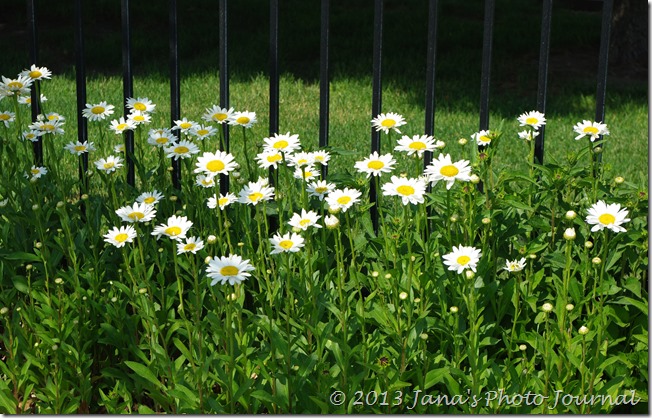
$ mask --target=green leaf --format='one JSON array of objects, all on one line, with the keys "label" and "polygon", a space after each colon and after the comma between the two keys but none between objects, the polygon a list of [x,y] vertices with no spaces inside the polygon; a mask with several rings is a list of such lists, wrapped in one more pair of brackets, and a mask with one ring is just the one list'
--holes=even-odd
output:
[{"label": "green leaf", "polygon": [[130,368],[139,376],[153,384],[158,388],[163,388],[163,384],[159,381],[150,369],[146,366],[142,364],[131,361],[125,361],[124,363]]},{"label": "green leaf", "polygon": [[14,286],[19,292],[27,294],[29,293],[29,289],[26,278],[22,276],[15,276],[12,280]]},{"label": "green leaf", "polygon": [[42,261],[41,258],[34,254],[25,252],[16,252],[4,253],[3,251],[2,257],[9,260],[14,260],[28,262],[38,262]]},{"label": "green leaf", "polygon": [[626,305],[630,305],[633,306],[637,308],[643,313],[646,315],[648,314],[648,307],[647,303],[643,303],[642,301],[636,300],[630,297],[629,297],[624,296],[611,303]]},{"label": "green leaf", "polygon": [[434,369],[429,371],[426,375],[424,386],[422,389],[427,390],[436,384],[441,383],[444,379],[444,378],[450,374],[450,367],[442,367],[444,368]]}]

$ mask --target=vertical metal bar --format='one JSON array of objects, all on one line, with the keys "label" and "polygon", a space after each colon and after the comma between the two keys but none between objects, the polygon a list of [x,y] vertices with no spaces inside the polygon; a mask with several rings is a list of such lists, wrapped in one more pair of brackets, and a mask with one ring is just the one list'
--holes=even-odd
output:
[{"label": "vertical metal bar", "polygon": [[484,28],[483,39],[482,65],[481,76],[481,90],[480,113],[480,130],[485,130],[489,128],[489,101],[490,77],[492,53],[494,18],[495,0],[485,0]]},{"label": "vertical metal bar", "polygon": [[[321,23],[320,46],[320,114],[319,147],[322,148],[328,146],[329,126],[329,83],[330,79],[329,66],[329,48],[330,4],[330,0],[321,0]],[[322,180],[326,178],[328,166],[322,164],[321,169],[321,174]]]},{"label": "vertical metal bar", "polygon": [[[175,126],[174,120],[180,120],[180,78],[178,54],[178,32],[177,9],[177,0],[169,0],[169,54],[170,76],[170,97],[171,119],[171,127]],[[172,177],[173,187],[178,190],[181,188],[181,163],[180,159],[172,159]]]},{"label": "vertical metal bar", "polygon": [[[540,45],[539,64],[538,82],[537,99],[537,103],[536,107],[538,111],[544,113],[546,112],[547,84],[549,61],[549,48],[551,28],[552,0],[544,0],[543,4]],[[543,165],[544,150],[545,124],[539,128],[539,134],[535,139],[535,161]]]},{"label": "vertical metal bar", "polygon": [[279,132],[279,62],[278,57],[279,5],[278,0],[270,0],[270,42],[269,46],[270,58],[269,66],[270,64],[269,106],[270,108],[269,133],[271,135]]},{"label": "vertical metal bar", "polygon": [[[34,0],[27,0],[27,9],[28,27],[30,51],[30,59],[33,64],[38,65],[38,42],[36,22],[36,13]],[[42,139],[39,137],[37,141],[32,143],[34,155],[34,162],[36,166],[43,166],[43,156]],[[40,112],[39,99],[35,88],[31,88],[31,114],[33,122],[37,120],[37,117]]]},{"label": "vertical metal bar", "polygon": [[[604,123],[605,113],[605,102],[607,82],[608,58],[613,6],[613,0],[603,0],[603,7],[600,48],[599,55],[598,78],[597,82],[595,121]],[[602,152],[596,155],[596,161],[601,162],[602,158]],[[604,143],[600,146],[604,149]]]},{"label": "vertical metal bar", "polygon": [[[121,0],[121,14],[122,36],[122,50],[123,72],[123,109],[125,117],[130,112],[126,104],[127,98],[133,97],[133,85],[131,63],[131,37],[130,28],[129,5],[129,0]],[[125,149],[127,168],[127,183],[133,187],[135,184],[135,176],[133,156],[134,154],[134,136],[133,131],[128,130],[124,132]]]},{"label": "vertical metal bar", "polygon": [[[228,18],[227,8],[228,4],[227,0],[219,0],[219,80],[220,90],[219,95],[220,107],[229,109],[228,55],[228,51],[227,47],[228,43],[227,16]],[[221,126],[223,134],[224,151],[230,152],[229,124],[224,122]],[[224,174],[220,174],[220,193],[226,195],[229,191],[229,177]]]},{"label": "vertical metal bar", "polygon": [[[383,0],[375,0],[374,5],[373,47],[373,70],[372,93],[372,119],[381,113],[382,105],[382,76],[381,72],[382,62],[382,45],[383,23]],[[370,209],[370,214],[373,227],[377,234],[379,224],[377,203],[378,203],[377,191],[373,180],[370,185],[370,193],[369,197],[370,201],[373,205]],[[380,132],[372,128],[371,131],[371,152],[377,151],[380,152]]]},{"label": "vertical metal bar", "polygon": [[[84,56],[83,27],[82,6],[82,0],[75,0],[75,50],[76,66],[75,70],[76,78],[77,102],[77,121],[78,141],[82,143],[87,142],[88,138],[87,125],[87,120],[82,113],[86,103],[86,78]],[[79,178],[82,185],[82,189],[86,189],[87,185],[85,172],[88,170],[88,153],[82,154],[79,169]]]},{"label": "vertical metal bar", "polygon": [[[437,36],[438,18],[437,14],[438,8],[438,0],[429,0],[428,17],[427,53],[426,76],[425,114],[425,135],[434,136],[435,102],[435,85],[436,63],[436,52]],[[432,155],[429,151],[424,154],[424,168],[430,164],[432,160]]]}]

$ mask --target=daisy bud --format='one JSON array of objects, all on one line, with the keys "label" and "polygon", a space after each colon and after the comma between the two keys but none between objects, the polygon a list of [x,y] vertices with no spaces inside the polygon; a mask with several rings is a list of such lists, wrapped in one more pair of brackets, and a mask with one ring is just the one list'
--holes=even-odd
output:
[{"label": "daisy bud", "polygon": [[377,271],[373,271],[371,274],[372,277],[377,278],[379,276],[379,272]]},{"label": "daisy bud", "polygon": [[[330,229],[334,229],[338,227],[340,223],[339,219],[333,215],[329,215],[324,218],[324,222],[327,228]],[[330,208],[328,212],[331,212]]]},{"label": "daisy bud", "polygon": [[164,249],[163,248],[159,248],[158,251],[159,253],[163,253],[164,251]]},{"label": "daisy bud", "polygon": [[116,301],[117,303],[117,297],[112,297],[111,300],[111,302],[115,303]]},{"label": "daisy bud", "polygon": [[170,201],[175,202],[178,200],[178,197],[174,195],[171,195],[169,198]]},{"label": "daisy bud", "polygon": [[32,204],[32,210],[36,211],[40,209],[40,206],[38,204],[34,204],[33,206]]},{"label": "daisy bud", "polygon": [[593,247],[593,243],[590,241],[586,241],[585,244],[584,244],[587,249],[589,249]]},{"label": "daisy bud", "polygon": [[85,193],[81,195],[81,200],[87,200],[89,197],[89,195]]},{"label": "daisy bud", "polygon": [[474,278],[475,277],[475,273],[471,270],[466,270],[465,273],[466,278],[469,279],[469,280]]},{"label": "daisy bud", "polygon": [[572,311],[574,309],[574,305],[572,304],[567,304],[565,308],[566,308],[567,311]]},{"label": "daisy bud", "polygon": [[592,259],[592,263],[596,265],[599,265],[602,261],[599,257],[595,257]]},{"label": "daisy bud", "polygon": [[528,257],[531,259],[536,259],[537,257],[537,255],[533,253],[534,254],[530,254]]},{"label": "daisy bud", "polygon": [[519,344],[519,350],[524,351],[528,348],[527,347],[525,344],[521,344],[520,346]]},{"label": "daisy bud", "polygon": [[407,299],[408,295],[406,292],[402,292],[399,294],[399,298],[402,300],[403,300]]},{"label": "daisy bud", "polygon": [[207,238],[207,244],[213,244],[215,243],[217,239],[215,235],[209,235]]},{"label": "daisy bud", "polygon": [[458,308],[457,306],[451,306],[449,309],[450,313],[454,313],[453,314],[457,313],[459,309]]},{"label": "daisy bud", "polygon": [[56,205],[57,208],[62,208],[65,204],[66,203],[62,201],[58,201]]},{"label": "daisy bud", "polygon": [[171,166],[167,168],[168,173],[169,172],[172,172],[173,171],[173,167]]},{"label": "daisy bud", "polygon": [[486,217],[482,219],[482,223],[485,225],[487,225],[491,223],[491,219],[488,217]]},{"label": "daisy bud", "polygon": [[300,233],[302,230],[302,229],[297,227],[293,227],[292,230],[292,232],[296,233]]},{"label": "daisy bud", "polygon": [[438,140],[435,143],[435,148],[437,149],[441,149],[445,148],[446,144],[444,141]]},{"label": "daisy bud", "polygon": [[472,174],[470,177],[470,182],[474,184],[478,184],[480,181],[480,177],[475,174]]},{"label": "daisy bud", "polygon": [[602,147],[595,147],[593,150],[593,152],[596,154],[598,154],[602,153]]},{"label": "daisy bud", "polygon": [[587,327],[585,326],[581,326],[578,331],[579,334],[582,335],[586,335],[588,332],[589,331]]},{"label": "daisy bud", "polygon": [[574,240],[576,237],[576,233],[574,229],[575,228],[567,228],[564,233],[563,235],[564,239],[569,240]]},{"label": "daisy bud", "polygon": [[147,289],[145,288],[140,288],[138,292],[141,294],[145,294],[147,293]]},{"label": "daisy bud", "polygon": [[338,207],[329,207],[328,212],[331,214],[336,214],[340,212],[340,208]]},{"label": "daisy bud", "polygon": [[0,310],[0,315],[4,315],[8,313],[9,309],[6,307],[2,307]]},{"label": "daisy bud", "polygon": [[52,346],[52,350],[54,351],[57,351],[59,347],[57,346],[59,345],[55,344]]},{"label": "daisy bud", "polygon": [[570,210],[566,212],[565,217],[567,220],[571,220],[575,219],[577,215],[575,211]]},{"label": "daisy bud", "polygon": [[230,176],[236,179],[239,179],[241,176],[240,172],[236,171],[234,171],[230,173]]},{"label": "daisy bud", "polygon": [[456,223],[458,220],[459,219],[457,215],[453,215],[450,217],[450,221],[453,223]]},{"label": "daisy bud", "polygon": [[22,309],[20,306],[15,309],[17,311],[15,312],[20,312]]},{"label": "daisy bud", "polygon": [[425,341],[426,340],[428,339],[428,334],[426,333],[421,333],[420,336],[421,339]]},{"label": "daisy bud", "polygon": [[464,146],[462,145],[466,145],[468,142],[469,141],[465,138],[461,138],[458,140],[458,144]]},{"label": "daisy bud", "polygon": [[412,301],[415,303],[419,303],[421,301],[420,298],[416,298]]},{"label": "daisy bud", "polygon": [[624,182],[624,178],[620,176],[619,176],[615,178],[614,181],[617,184],[622,184]]},{"label": "daisy bud", "polygon": [[213,258],[211,256],[207,256],[204,260],[205,264],[209,264],[210,262]]},{"label": "daisy bud", "polygon": [[553,309],[553,305],[549,303],[544,303],[542,306],[542,310],[547,313],[551,312]]},{"label": "daisy bud", "polygon": [[40,242],[36,242],[35,245],[36,248],[38,249],[42,248],[42,243]]},{"label": "daisy bud", "polygon": [[242,242],[238,242],[237,245],[239,247],[243,247],[244,245],[244,243]]},{"label": "daisy bud", "polygon": [[392,277],[391,273],[388,273],[384,275],[385,279],[390,279]]},{"label": "daisy bud", "polygon": [[55,281],[56,284],[61,284],[63,283],[63,279],[61,278],[56,278]]},{"label": "daisy bud", "polygon": [[415,256],[411,256],[410,260],[413,262],[416,261],[416,257]]},{"label": "daisy bud", "polygon": [[26,268],[27,271],[31,270],[33,267],[31,264],[27,264],[25,268]]},{"label": "daisy bud", "polygon": [[0,201],[0,207],[6,207],[8,203],[8,199],[7,199]]}]

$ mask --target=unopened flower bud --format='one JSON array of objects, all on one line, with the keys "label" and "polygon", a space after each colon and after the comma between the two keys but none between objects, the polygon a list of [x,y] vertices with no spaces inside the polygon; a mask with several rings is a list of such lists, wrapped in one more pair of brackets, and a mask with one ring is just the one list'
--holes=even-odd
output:
[{"label": "unopened flower bud", "polygon": [[453,313],[453,314],[458,312],[459,310],[460,309],[456,306],[451,306],[449,309],[450,312]]},{"label": "unopened flower bud", "polygon": [[469,280],[474,278],[475,277],[475,273],[471,270],[466,270],[465,273],[466,278],[469,279]]},{"label": "unopened flower bud", "polygon": [[593,245],[592,241],[586,241],[584,244],[587,249],[589,249],[593,247]]},{"label": "unopened flower bud", "polygon": [[63,283],[63,279],[59,277],[60,278],[56,278],[55,281],[56,284],[61,284]]},{"label": "unopened flower bud", "polygon": [[587,327],[583,325],[579,328],[578,333],[581,335],[586,335],[588,332],[589,331]]},{"label": "unopened flower bud", "polygon": [[58,201],[56,205],[57,208],[62,208],[65,204],[66,203],[62,201]]},{"label": "unopened flower bud", "polygon": [[4,315],[8,313],[9,309],[10,308],[4,307],[3,306],[0,310],[0,315]]},{"label": "unopened flower bud", "polygon": [[525,344],[521,344],[520,346],[519,344],[519,350],[524,351],[528,348],[527,347]]},{"label": "unopened flower bud", "polygon": [[375,278],[379,276],[379,272],[377,271],[373,271],[371,274],[371,276]]},{"label": "unopened flower bud", "polygon": [[461,138],[458,140],[458,144],[464,146],[462,145],[466,145],[468,142],[469,141],[465,138]]},{"label": "unopened flower bud", "polygon": [[615,176],[614,182],[617,184],[622,184],[624,182],[624,178],[620,176],[616,177]]},{"label": "unopened flower bud", "polygon": [[568,220],[572,220],[576,218],[577,214],[572,210],[570,210],[566,212],[565,217]]},{"label": "unopened flower bud", "polygon": [[542,310],[547,313],[551,312],[553,309],[553,305],[549,303],[544,303],[542,306]]},{"label": "unopened flower bud", "polygon": [[89,195],[85,193],[81,195],[81,200],[87,200],[89,197]]},{"label": "unopened flower bud", "polygon": [[35,205],[32,205],[32,210],[35,211],[39,210],[40,208],[41,207],[37,204],[33,204]]},{"label": "unopened flower bud", "polygon": [[566,308],[567,311],[572,311],[574,309],[574,305],[569,303],[570,304],[567,304],[565,308]]},{"label": "unopened flower bud", "polygon": [[485,225],[487,225],[491,223],[491,219],[489,217],[485,217],[482,219],[482,223]]},{"label": "unopened flower bud", "polygon": [[602,261],[599,257],[595,257],[592,259],[592,263],[596,265],[599,265]]},{"label": "unopened flower bud", "polygon": [[210,262],[210,260],[211,262],[213,258],[211,256],[207,256],[204,260],[205,264],[209,264]]},{"label": "unopened flower bud", "polygon": [[171,195],[169,198],[170,201],[175,202],[178,200],[178,197],[174,195]]},{"label": "unopened flower bud", "polygon": [[564,239],[569,240],[574,240],[576,237],[576,233],[574,229],[575,228],[567,228],[564,233],[563,235]]},{"label": "unopened flower bud", "polygon": [[480,181],[480,177],[478,175],[474,174],[473,173],[470,177],[470,182],[474,184],[478,184]]},{"label": "unopened flower bud", "polygon": [[388,274],[385,274],[384,278],[386,279],[390,279],[392,277],[391,273],[386,273]]},{"label": "unopened flower bud", "polygon": [[403,300],[407,299],[408,295],[406,292],[402,292],[399,294],[399,298],[402,300]]},{"label": "unopened flower bud", "polygon": [[214,244],[217,240],[216,236],[214,235],[209,235],[207,238],[207,244]]}]

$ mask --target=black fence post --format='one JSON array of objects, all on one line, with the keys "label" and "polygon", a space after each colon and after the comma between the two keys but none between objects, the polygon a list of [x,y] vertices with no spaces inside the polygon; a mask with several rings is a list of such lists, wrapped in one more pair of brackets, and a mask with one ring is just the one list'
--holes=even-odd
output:
[{"label": "black fence post", "polygon": [[[38,65],[38,57],[36,15],[34,0],[27,0],[27,9],[28,27],[30,51],[30,59],[33,65]],[[35,122],[40,112],[40,97],[38,97],[36,89],[32,87],[31,92],[31,112],[32,122]],[[43,166],[43,155],[42,140],[40,136],[35,143],[33,141],[34,162],[36,166]]]},{"label": "black fence post", "polygon": [[[382,105],[382,45],[383,23],[383,0],[375,0],[374,5],[373,47],[373,70],[372,93],[372,119],[381,113]],[[370,215],[374,231],[377,235],[379,226],[378,197],[375,182],[371,181],[370,186],[369,201],[373,204],[370,209]],[[380,153],[380,132],[371,127],[371,152],[376,151]]]},{"label": "black fence post", "polygon": [[[75,52],[76,66],[75,70],[76,78],[77,102],[77,119],[78,141],[84,143],[88,141],[87,120],[82,113],[85,107],[87,95],[86,90],[86,78],[84,56],[83,27],[82,4],[82,0],[75,0]],[[88,187],[86,172],[88,169],[88,153],[82,153],[79,168],[79,177],[81,184],[80,188],[85,191]]]},{"label": "black fence post", "polygon": [[[228,4],[227,0],[219,0],[219,80],[220,90],[219,95],[220,107],[227,109],[229,108],[229,93],[228,70],[228,51],[227,47],[228,43],[227,8]],[[229,123],[222,123],[221,127],[223,134],[223,151],[230,152]],[[229,191],[229,177],[225,174],[220,174],[220,193],[226,195]]]},{"label": "black fence post", "polygon": [[[320,123],[319,136],[319,147],[322,148],[328,146],[329,126],[329,98],[330,94],[329,85],[330,78],[329,69],[329,52],[330,0],[321,0],[320,29],[320,96],[319,119]],[[328,170],[328,166],[321,164],[321,177],[325,180]]]},{"label": "black fence post", "polygon": [[482,59],[481,82],[480,120],[479,126],[480,130],[485,130],[489,128],[489,94],[490,86],[493,36],[494,18],[495,0],[486,0],[485,3],[484,22],[483,43]]},{"label": "black fence post", "polygon": [[[176,0],[169,0],[169,54],[170,76],[170,94],[171,128],[175,127],[175,120],[180,120],[180,79],[178,53],[178,32],[177,9],[177,4]],[[172,158],[172,177],[173,187],[178,190],[181,188],[181,162],[179,158]]]},{"label": "black fence post", "polygon": [[[121,0],[122,47],[123,75],[123,110],[125,118],[129,112],[127,105],[127,99],[133,97],[133,84],[131,64],[131,41],[129,7],[129,0]],[[130,130],[125,130],[124,135],[127,172],[127,183],[132,186],[135,186],[134,155],[134,133]]]},{"label": "black fence post", "polygon": [[[549,49],[551,28],[552,0],[544,0],[543,4],[540,45],[538,81],[537,98],[537,103],[536,107],[538,111],[545,114],[546,110],[547,90],[547,80],[549,64]],[[536,163],[543,164],[544,152],[545,125],[542,125],[539,129],[539,134],[535,139],[535,148],[534,155]]]},{"label": "black fence post", "polygon": [[[613,7],[613,0],[603,0],[603,6],[600,47],[599,54],[599,61],[596,97],[596,106],[595,121],[604,123],[605,113],[605,105],[607,78],[609,48],[611,27]],[[600,153],[595,156],[598,163],[602,161],[602,153]],[[604,151],[604,144],[601,145]]]},{"label": "black fence post", "polygon": [[[279,53],[278,49],[279,45],[279,4],[278,0],[270,0],[270,13],[269,66],[270,75],[269,90],[269,136],[279,132],[279,108],[280,104],[279,99],[280,94],[279,63]],[[269,167],[268,177],[270,185],[274,185],[274,171],[273,167]]]},{"label": "black fence post", "polygon": [[[428,10],[427,48],[426,77],[425,112],[425,135],[434,136],[435,104],[435,86],[436,64],[436,51],[437,37],[438,17],[437,13],[438,9],[438,0],[430,0]],[[432,160],[432,153],[427,151],[424,155],[424,168],[428,166]]]}]

